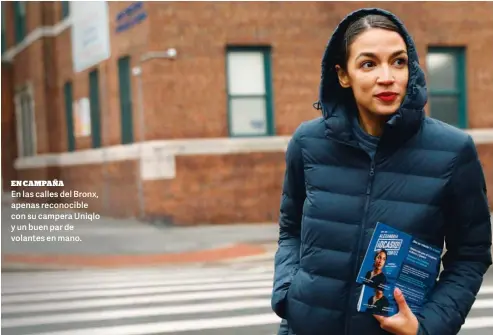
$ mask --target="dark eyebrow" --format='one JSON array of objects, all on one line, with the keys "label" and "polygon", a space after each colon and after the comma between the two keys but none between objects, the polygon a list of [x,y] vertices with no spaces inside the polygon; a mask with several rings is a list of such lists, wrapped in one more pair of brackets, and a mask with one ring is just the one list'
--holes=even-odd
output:
[{"label": "dark eyebrow", "polygon": [[[372,58],[376,58],[376,55],[374,53],[368,52],[362,52],[355,58],[357,59],[364,56]],[[407,53],[406,52],[405,50],[399,50],[393,53],[392,52],[391,58],[395,57],[403,53]]]}]

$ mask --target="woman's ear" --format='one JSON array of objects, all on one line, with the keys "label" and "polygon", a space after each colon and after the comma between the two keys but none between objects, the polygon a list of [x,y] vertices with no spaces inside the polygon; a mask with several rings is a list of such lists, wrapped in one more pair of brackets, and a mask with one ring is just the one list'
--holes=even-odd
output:
[{"label": "woman's ear", "polygon": [[350,86],[350,81],[347,72],[338,65],[335,66],[335,67],[340,85],[344,88],[349,88]]}]

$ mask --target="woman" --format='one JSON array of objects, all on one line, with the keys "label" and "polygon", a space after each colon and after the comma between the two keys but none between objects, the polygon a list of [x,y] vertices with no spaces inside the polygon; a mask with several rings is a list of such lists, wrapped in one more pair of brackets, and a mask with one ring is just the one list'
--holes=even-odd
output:
[{"label": "woman", "polygon": [[380,288],[375,288],[374,291],[376,293],[369,298],[367,302],[367,306],[365,312],[368,313],[384,315],[388,314],[389,302],[387,298],[385,296],[383,290],[379,289]]},{"label": "woman", "polygon": [[387,252],[384,248],[376,252],[374,258],[373,269],[367,272],[365,276],[365,282],[364,284],[373,288],[377,288],[384,289],[384,286],[387,282],[386,276],[383,272],[383,268],[384,268],[387,257]]},{"label": "woman", "polygon": [[[279,245],[276,253],[272,308],[282,320],[278,334],[317,335],[374,335],[379,334],[418,335],[446,335],[458,333],[481,285],[483,275],[491,264],[491,226],[484,177],[474,144],[469,134],[424,115],[427,98],[424,73],[420,67],[414,42],[401,22],[389,12],[378,9],[363,9],[349,14],[337,27],[326,49],[322,63],[322,79],[317,107],[322,110],[322,117],[302,123],[293,135],[286,153],[286,171],[281,200]],[[419,313],[413,315],[399,290],[394,293],[400,312],[390,318],[356,312],[361,287],[355,280],[377,221],[390,225],[433,245],[442,246],[445,240],[447,251],[443,259],[444,268],[439,280]]]}]

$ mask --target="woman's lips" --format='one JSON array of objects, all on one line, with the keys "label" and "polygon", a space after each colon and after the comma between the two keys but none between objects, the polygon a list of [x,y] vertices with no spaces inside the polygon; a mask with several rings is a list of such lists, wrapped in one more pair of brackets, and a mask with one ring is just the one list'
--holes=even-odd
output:
[{"label": "woman's lips", "polygon": [[395,100],[397,98],[398,94],[393,92],[382,92],[384,93],[377,94],[376,97],[381,100],[385,102],[391,102]]}]

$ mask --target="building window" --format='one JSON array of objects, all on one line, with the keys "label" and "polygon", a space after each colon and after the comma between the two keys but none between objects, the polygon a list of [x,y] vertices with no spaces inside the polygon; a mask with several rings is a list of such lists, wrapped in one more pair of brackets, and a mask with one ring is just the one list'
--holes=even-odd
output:
[{"label": "building window", "polygon": [[61,1],[61,7],[62,19],[64,19],[68,17],[70,13],[70,2],[68,1]]},{"label": "building window", "polygon": [[451,48],[440,47],[436,48],[430,48],[427,55],[426,64],[428,75],[427,84],[429,91],[430,116],[445,122],[459,128],[467,128],[466,91],[465,64],[465,53],[463,48]]},{"label": "building window", "polygon": [[73,91],[71,82],[66,82],[64,85],[64,95],[65,109],[66,119],[67,135],[67,139],[68,151],[74,151],[75,149],[74,121],[73,116]]},{"label": "building window", "polygon": [[226,61],[227,75],[228,115],[229,132],[231,136],[262,136],[274,134],[271,78],[271,61],[270,48],[232,47],[227,49],[227,57]]},{"label": "building window", "polygon": [[16,119],[17,123],[17,133],[18,139],[19,157],[24,157],[36,155],[36,127],[33,96],[31,86],[28,86],[17,92],[15,96]]},{"label": "building window", "polygon": [[89,84],[90,104],[91,124],[92,146],[93,148],[97,148],[101,147],[101,138],[100,115],[100,109],[99,86],[99,73],[97,69],[94,70],[89,73]]},{"label": "building window", "polygon": [[15,37],[16,43],[20,43],[24,38],[26,34],[26,2],[22,1],[15,1],[14,4],[14,11],[15,33]]},{"label": "building window", "polygon": [[133,128],[132,107],[131,86],[130,79],[131,81],[130,70],[130,58],[127,56],[118,59],[118,67],[120,98],[121,122],[121,143],[123,144],[132,143],[134,139],[133,138]]}]

